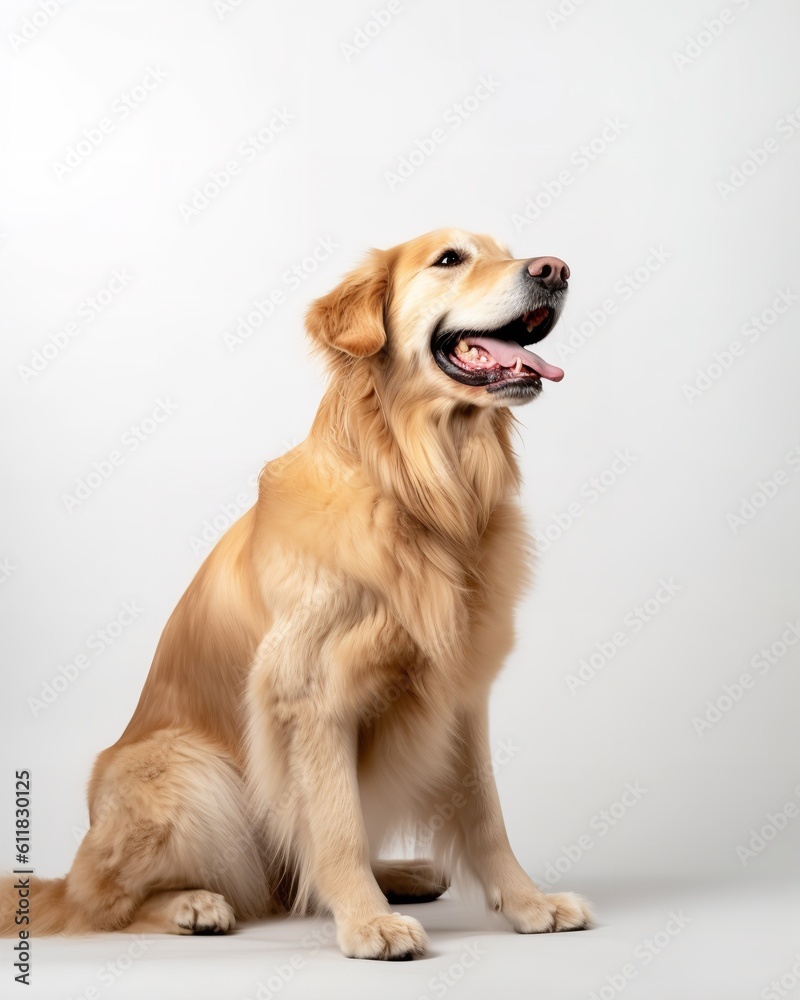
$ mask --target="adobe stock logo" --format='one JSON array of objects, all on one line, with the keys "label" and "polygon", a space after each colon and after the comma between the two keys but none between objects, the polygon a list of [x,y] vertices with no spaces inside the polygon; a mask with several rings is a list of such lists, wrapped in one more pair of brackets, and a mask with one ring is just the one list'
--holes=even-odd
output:
[{"label": "adobe stock logo", "polygon": [[59,15],[62,9],[71,0],[40,0],[35,10],[25,17],[19,26],[17,31],[9,34],[8,39],[13,51],[18,52],[31,41]]},{"label": "adobe stock logo", "polygon": [[785,454],[783,464],[775,469],[763,479],[759,479],[750,493],[739,498],[738,507],[726,515],[726,522],[735,536],[748,524],[784,489],[792,483],[792,475],[800,475],[800,445],[797,445]]},{"label": "adobe stock logo", "polygon": [[749,346],[758,343],[763,335],[771,329],[792,307],[798,300],[798,296],[788,286],[784,289],[777,288],[771,302],[757,314],[751,314],[740,330],[740,337],[732,340],[720,350],[714,352],[711,361],[701,368],[696,368],[693,382],[683,384],[682,389],[685,400],[692,404],[711,388],[746,355]]},{"label": "adobe stock logo", "polygon": [[727,180],[717,181],[717,189],[723,203],[743,188],[753,176],[759,172],[782,147],[781,143],[792,139],[800,129],[800,105],[792,111],[784,115],[775,122],[773,133],[757,146],[748,146],[745,157],[730,167]]},{"label": "adobe stock logo", "polygon": [[712,700],[706,701],[703,712],[692,717],[691,722],[697,736],[701,738],[714,727],[743,700],[747,692],[753,689],[761,678],[770,673],[772,668],[781,663],[800,642],[800,616],[794,621],[789,620],[783,623],[782,632],[768,644],[763,646],[749,661],[749,670],[742,671],[732,680],[723,684],[721,692]]},{"label": "adobe stock logo", "polygon": [[116,615],[85,638],[84,649],[77,653],[69,662],[59,665],[51,675],[40,682],[38,694],[27,697],[27,704],[32,716],[36,718],[59,698],[103,652],[111,646],[138,620],[145,610],[136,600],[122,602]]},{"label": "adobe stock logo", "polygon": [[[232,354],[251,338],[266,322],[272,318],[277,310],[286,303],[288,294],[282,287],[275,287],[252,301],[248,309],[237,317],[232,328],[223,332],[223,341],[229,354]],[[282,284],[292,292],[298,291],[310,277],[316,274],[322,264],[328,261],[342,246],[331,238],[320,236],[304,257],[285,269],[281,276]]]},{"label": "adobe stock logo", "polygon": [[271,148],[277,137],[283,134],[296,119],[296,115],[284,106],[280,108],[274,108],[270,118],[255,132],[248,135],[238,146],[235,155],[230,156],[222,166],[209,172],[204,180],[194,187],[189,197],[178,205],[178,210],[183,220],[188,224],[198,217],[240,176],[247,165],[251,164],[266,150]]},{"label": "adobe stock logo", "polygon": [[548,23],[553,30],[556,30],[563,24],[575,13],[585,5],[590,0],[560,0],[556,7],[550,9],[546,12],[546,16]]},{"label": "adobe stock logo", "polygon": [[[762,854],[771,842],[789,826],[790,822],[800,817],[800,811],[796,801],[788,801],[775,812],[768,813],[760,827],[751,829],[746,843],[737,845],[736,853],[742,865],[746,866]],[[800,784],[793,789],[795,799],[800,798]]]},{"label": "adobe stock logo", "polygon": [[356,29],[351,41],[340,43],[340,49],[347,63],[349,63],[358,55],[371,45],[372,41],[385,30],[385,29],[403,9],[401,0],[389,0],[385,7],[371,10],[369,19]]},{"label": "adobe stock logo", "polygon": [[41,374],[62,352],[66,350],[88,325],[101,315],[111,304],[133,281],[135,276],[130,273],[126,267],[114,270],[101,288],[81,301],[74,312],[77,318],[70,321],[54,332],[32,352],[28,364],[18,364],[17,370],[23,385],[27,386]]},{"label": "adobe stock logo", "polygon": [[233,13],[241,7],[245,0],[214,0],[212,6],[218,18],[221,22],[225,20],[228,15]]},{"label": "adobe stock logo", "polygon": [[636,293],[647,285],[650,280],[672,257],[672,252],[667,250],[661,245],[657,246],[651,245],[647,257],[636,267],[625,274],[614,283],[611,295],[607,297],[594,309],[585,310],[584,319],[573,323],[568,329],[566,341],[559,342],[555,348],[559,360],[567,360],[573,356],[603,328],[610,319],[616,315],[621,304],[630,300]]},{"label": "adobe stock logo", "polygon": [[554,204],[575,181],[582,174],[593,164],[597,162],[628,128],[628,124],[617,116],[606,118],[603,128],[587,142],[580,145],[572,152],[568,161],[571,167],[564,167],[554,176],[543,182],[537,193],[528,197],[524,206],[520,211],[512,213],[511,220],[517,233],[521,233],[541,217],[542,213]]},{"label": "adobe stock logo", "polygon": [[633,979],[637,978],[642,969],[649,965],[670,946],[674,939],[681,934],[692,922],[693,918],[685,913],[682,908],[677,911],[671,911],[663,927],[649,937],[645,938],[636,945],[631,956],[633,961],[628,962],[615,972],[607,975],[603,986],[589,994],[589,1000],[613,1000],[618,994],[622,993]]},{"label": "adobe stock logo", "polygon": [[622,477],[628,472],[639,459],[628,448],[623,451],[618,450],[609,466],[582,484],[578,493],[587,503],[575,500],[562,511],[551,514],[549,522],[540,529],[535,530],[533,535],[538,553],[544,553],[568,531],[577,520],[585,514],[589,506],[594,504]]},{"label": "adobe stock logo", "polygon": [[147,65],[143,75],[131,89],[120,93],[111,105],[108,114],[99,119],[94,126],[84,129],[81,136],[65,149],[60,160],[53,160],[52,166],[56,179],[61,180],[70,175],[97,149],[102,146],[107,138],[160,87],[169,76],[166,71],[156,66]]},{"label": "adobe stock logo", "polygon": [[683,51],[673,52],[673,61],[679,73],[683,73],[685,69],[702,56],[727,29],[736,19],[737,11],[743,11],[749,8],[752,0],[733,0],[734,9],[726,7],[721,9],[715,17],[705,19],[701,28],[696,35],[688,37]]},{"label": "adobe stock logo", "polygon": [[480,77],[477,84],[470,93],[447,108],[442,117],[443,125],[433,128],[428,135],[417,139],[412,148],[399,159],[393,170],[389,170],[384,173],[384,179],[390,191],[394,191],[407,180],[431,157],[435,154],[440,146],[447,141],[448,137],[470,119],[499,88],[502,84],[491,75]]},{"label": "adobe stock logo", "polygon": [[126,428],[119,440],[119,444],[93,463],[90,470],[82,477],[76,479],[73,493],[64,492],[60,497],[67,513],[71,514],[95,494],[106,482],[110,480],[131,455],[137,453],[142,446],[150,440],[160,427],[172,417],[181,407],[170,397],[157,399],[151,411],[142,419]]},{"label": "adobe stock logo", "polygon": [[628,644],[629,639],[640,632],[681,591],[683,585],[676,583],[671,576],[668,580],[660,579],[658,588],[653,595],[641,604],[634,607],[624,616],[623,623],[624,627],[618,629],[605,639],[595,643],[595,649],[580,661],[578,668],[575,672],[566,675],[565,680],[570,693],[574,695],[588,684],[616,655],[619,650]]},{"label": "adobe stock logo", "polygon": [[639,781],[627,782],[620,796],[613,802],[593,815],[588,822],[588,831],[581,834],[571,843],[561,845],[561,853],[553,862],[548,862],[544,869],[543,879],[549,887],[555,885],[566,874],[590,851],[612,831],[648,793],[648,789],[642,786]]},{"label": "adobe stock logo", "polygon": [[260,473],[256,472],[249,477],[246,482],[246,489],[239,491],[232,500],[219,504],[216,510],[210,517],[203,521],[199,531],[189,536],[188,542],[194,554],[204,556],[208,554],[219,539],[253,504],[256,498]]}]

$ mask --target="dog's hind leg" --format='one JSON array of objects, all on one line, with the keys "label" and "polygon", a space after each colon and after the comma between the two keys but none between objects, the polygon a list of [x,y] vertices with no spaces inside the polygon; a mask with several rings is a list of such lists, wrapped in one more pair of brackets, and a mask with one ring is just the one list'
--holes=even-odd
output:
[{"label": "dog's hind leg", "polygon": [[260,917],[270,910],[267,879],[261,851],[249,818],[245,790],[233,763],[217,748],[195,735],[164,730],[136,743],[112,748],[100,757],[92,783],[90,829],[81,844],[66,883],[67,933],[94,930],[155,930],[174,933],[221,933],[233,926],[234,918]]},{"label": "dog's hind leg", "polygon": [[443,894],[449,887],[449,879],[436,869],[432,861],[428,859],[411,859],[407,860],[384,860],[373,862],[372,868],[376,881],[390,904],[420,903],[433,901]]},{"label": "dog's hind leg", "polygon": [[123,929],[131,933],[169,933],[202,935],[223,934],[232,929],[235,924],[235,913],[223,895],[205,890],[178,890],[154,893],[138,908],[132,922]]}]

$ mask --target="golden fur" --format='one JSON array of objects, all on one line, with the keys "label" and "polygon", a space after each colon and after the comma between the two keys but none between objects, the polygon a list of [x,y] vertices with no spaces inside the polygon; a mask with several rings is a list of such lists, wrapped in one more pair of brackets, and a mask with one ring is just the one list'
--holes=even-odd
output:
[{"label": "golden fur", "polygon": [[[307,440],[262,470],[256,505],[233,526],[205,561],[166,625],[138,705],[121,739],[97,758],[89,789],[90,826],[66,879],[33,882],[33,934],[108,931],[223,932],[239,920],[313,907],[331,910],[345,955],[390,959],[423,952],[427,939],[418,921],[392,912],[388,899],[431,899],[442,892],[457,861],[481,881],[489,904],[522,933],[584,927],[590,919],[585,902],[569,893],[545,895],[521,869],[508,843],[489,762],[487,707],[489,687],[512,643],[512,613],[526,580],[525,532],[517,502],[519,476],[510,441],[511,410],[484,390],[454,382],[432,363],[430,334],[443,317],[472,329],[506,309],[524,264],[491,238],[446,229],[385,252],[375,251],[333,291],[310,306],[307,327],[330,372],[330,382]],[[433,860],[378,861],[399,835],[413,837]],[[470,264],[457,269],[432,268],[431,259],[452,245],[468,248]],[[448,822],[432,824],[439,803],[459,802]],[[14,931],[8,888],[3,892],[3,930]]]}]

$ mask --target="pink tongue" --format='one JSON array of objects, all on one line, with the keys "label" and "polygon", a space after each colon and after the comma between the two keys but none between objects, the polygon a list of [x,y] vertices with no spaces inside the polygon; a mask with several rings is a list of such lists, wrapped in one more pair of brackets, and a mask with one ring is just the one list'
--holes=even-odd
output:
[{"label": "pink tongue", "polygon": [[517,358],[543,378],[554,381],[560,381],[564,376],[564,371],[558,367],[550,365],[537,355],[529,351],[512,341],[506,341],[483,336],[466,338],[468,344],[484,348],[502,367],[513,368]]}]

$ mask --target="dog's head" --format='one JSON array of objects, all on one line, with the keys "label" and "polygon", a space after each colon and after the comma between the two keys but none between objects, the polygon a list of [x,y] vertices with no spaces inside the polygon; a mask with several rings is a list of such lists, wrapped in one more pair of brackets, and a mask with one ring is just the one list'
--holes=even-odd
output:
[{"label": "dog's head", "polygon": [[454,229],[433,232],[386,251],[373,250],[362,265],[344,278],[338,287],[312,304],[307,316],[307,327],[317,346],[328,354],[329,360],[362,359],[388,384],[401,379],[421,394],[483,407],[516,405],[535,398],[542,390],[542,378],[558,382],[564,373],[524,347],[545,338],[558,320],[567,293],[569,270],[565,262],[549,256],[514,260],[507,248],[493,238]]}]

